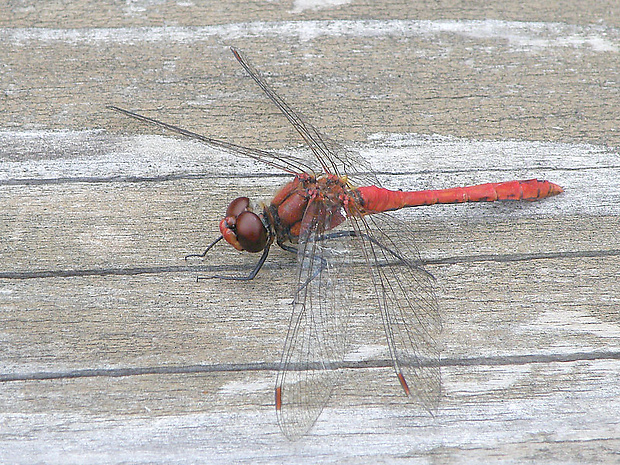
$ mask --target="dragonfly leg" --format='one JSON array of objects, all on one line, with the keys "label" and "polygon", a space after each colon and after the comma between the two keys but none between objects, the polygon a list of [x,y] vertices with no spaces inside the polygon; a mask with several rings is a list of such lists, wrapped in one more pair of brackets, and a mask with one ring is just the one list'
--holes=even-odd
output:
[{"label": "dragonfly leg", "polygon": [[[391,255],[397,260],[412,268],[414,268],[422,272],[432,279],[436,278],[423,267],[421,262],[417,263],[413,262],[402,256],[399,252],[388,247],[369,235],[352,230],[340,231],[333,232],[319,236],[315,241],[322,242],[344,237],[361,237],[374,244]],[[311,276],[299,287],[298,292],[302,290],[314,280],[327,265],[327,263],[325,259],[318,257],[313,258],[320,261],[319,265]],[[279,243],[280,247],[286,250],[295,253],[299,252],[297,248]]]},{"label": "dragonfly leg", "polygon": [[295,246],[288,245],[278,241],[277,243],[283,250],[296,254],[298,253],[298,248],[294,247]]},{"label": "dragonfly leg", "polygon": [[221,279],[226,280],[245,281],[249,281],[253,279],[257,274],[264,264],[268,255],[269,249],[269,245],[265,247],[265,248],[257,264],[248,276],[225,276],[217,275],[205,277],[197,277],[197,280],[210,279]]},{"label": "dragonfly leg", "polygon": [[223,239],[223,236],[221,236],[218,238],[210,244],[202,254],[188,254],[183,258],[187,261],[188,258],[204,258],[211,248],[216,245],[219,241]]},{"label": "dragonfly leg", "polygon": [[[307,286],[327,267],[327,260],[321,257],[315,256],[312,259],[321,263],[316,268],[316,269],[312,275],[308,277],[304,283],[300,285],[297,291],[298,293],[302,290]],[[297,249],[293,247],[286,247],[288,248],[282,247],[286,250],[297,253]]]},{"label": "dragonfly leg", "polygon": [[[327,264],[326,260],[318,257],[314,257],[315,260],[320,260],[321,264],[313,274],[311,277],[310,277],[299,287],[298,292],[304,289],[311,281],[315,279],[324,268]],[[278,241],[278,245],[284,250],[292,253],[297,254],[299,250],[297,247],[291,246]]]},{"label": "dragonfly leg", "polygon": [[318,240],[323,241],[343,237],[360,237],[365,239],[374,244],[391,255],[396,259],[413,268],[417,269],[433,279],[436,279],[431,273],[424,269],[422,261],[418,263],[413,262],[400,254],[397,250],[394,250],[378,241],[378,240],[364,233],[362,233],[352,230],[346,231],[336,231],[319,237]]}]

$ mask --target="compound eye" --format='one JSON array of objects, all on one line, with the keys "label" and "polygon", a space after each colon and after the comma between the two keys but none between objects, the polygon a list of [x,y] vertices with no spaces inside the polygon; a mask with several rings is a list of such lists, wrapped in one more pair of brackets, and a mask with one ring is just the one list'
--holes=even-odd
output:
[{"label": "compound eye", "polygon": [[226,217],[238,217],[242,213],[247,210],[248,210],[250,202],[249,198],[245,197],[239,197],[231,202],[228,207],[226,213]]},{"label": "compound eye", "polygon": [[249,252],[259,252],[265,248],[267,241],[267,231],[258,215],[249,211],[244,211],[237,217],[236,226],[236,236],[239,243],[243,248],[245,250]]}]

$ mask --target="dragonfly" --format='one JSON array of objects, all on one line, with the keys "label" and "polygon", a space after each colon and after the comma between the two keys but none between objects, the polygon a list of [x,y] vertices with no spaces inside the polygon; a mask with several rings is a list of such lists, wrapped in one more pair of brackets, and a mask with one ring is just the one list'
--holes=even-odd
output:
[{"label": "dragonfly", "polygon": [[[564,190],[558,185],[538,179],[501,182],[436,190],[411,191],[391,190],[382,187],[375,173],[361,156],[328,138],[283,99],[240,51],[231,46],[234,57],[301,136],[310,151],[299,156],[246,147],[206,136],[115,106],[109,108],[128,116],[236,155],[245,156],[290,174],[293,178],[277,192],[270,202],[255,207],[247,196],[233,199],[219,225],[220,236],[201,253],[185,257],[204,257],[222,238],[237,250],[263,254],[248,276],[213,276],[217,278],[246,281],[254,279],[266,260],[273,243],[297,256],[291,315],[276,379],[275,404],[278,423],[286,438],[296,439],[308,432],[320,416],[347,366],[346,359],[350,347],[349,327],[357,318],[355,298],[381,322],[386,366],[392,367],[403,393],[433,414],[441,398],[440,346],[439,339],[442,327],[434,277],[426,268],[415,243],[415,233],[407,223],[388,212],[416,206],[506,200],[537,200],[559,194]],[[362,290],[356,287],[357,280],[364,283]]]}]

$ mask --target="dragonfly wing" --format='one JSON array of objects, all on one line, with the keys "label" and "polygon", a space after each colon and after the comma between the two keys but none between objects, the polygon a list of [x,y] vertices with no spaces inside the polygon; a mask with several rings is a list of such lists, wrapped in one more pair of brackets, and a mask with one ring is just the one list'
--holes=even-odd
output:
[{"label": "dragonfly wing", "polygon": [[108,108],[145,123],[160,127],[188,138],[196,140],[206,145],[216,148],[222,149],[236,155],[241,155],[293,174],[298,174],[304,172],[312,172],[313,168],[307,161],[301,158],[290,155],[285,155],[258,149],[251,148],[216,139],[193,132],[171,124],[134,112],[114,106],[109,106]]},{"label": "dragonfly wing", "polygon": [[276,408],[279,424],[284,434],[292,440],[308,432],[321,413],[338,381],[345,350],[346,307],[343,303],[346,295],[343,276],[340,270],[347,258],[346,250],[341,249],[336,243],[320,240],[333,215],[340,214],[340,207],[327,205],[322,201],[314,200],[309,203],[305,213],[298,247],[298,270],[291,318],[276,384]]},{"label": "dragonfly wing", "polygon": [[231,48],[234,55],[247,72],[259,86],[267,96],[287,118],[308,145],[322,168],[314,173],[324,172],[339,175],[347,175],[356,183],[367,185],[379,185],[379,181],[367,162],[357,154],[346,150],[339,144],[325,136],[303,116],[295,110],[281,97],[274,90],[241,52],[235,48]]},{"label": "dragonfly wing", "polygon": [[441,378],[439,365],[441,322],[437,300],[434,290],[434,277],[425,270],[413,241],[413,235],[405,223],[386,213],[366,216],[353,215],[350,219],[359,239],[359,245],[367,265],[379,312],[383,322],[389,353],[396,373],[405,393],[413,399],[417,399],[430,412],[435,411],[441,395]]}]

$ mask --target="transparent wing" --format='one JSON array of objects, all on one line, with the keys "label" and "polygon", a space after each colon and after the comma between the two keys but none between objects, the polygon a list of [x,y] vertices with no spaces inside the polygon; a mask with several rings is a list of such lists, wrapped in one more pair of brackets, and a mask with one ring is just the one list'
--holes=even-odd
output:
[{"label": "transparent wing", "polygon": [[305,160],[296,156],[278,154],[263,150],[246,147],[208,137],[147,116],[114,106],[108,106],[109,109],[116,111],[130,117],[149,124],[158,126],[173,132],[198,141],[206,145],[222,149],[234,154],[244,156],[258,161],[292,174],[298,174],[304,172],[312,173],[315,169]]},{"label": "transparent wing", "polygon": [[441,379],[439,366],[441,322],[439,310],[434,288],[434,278],[424,268],[413,240],[413,234],[405,223],[385,213],[362,217],[355,214],[349,218],[357,236],[359,249],[364,256],[377,303],[376,308],[382,319],[389,353],[396,373],[405,393],[413,400],[417,399],[429,412],[435,410],[441,395]]},{"label": "transparent wing", "polygon": [[231,47],[232,52],[240,63],[268,97],[286,117],[305,141],[313,153],[321,169],[314,172],[317,173],[325,172],[341,176],[346,174],[355,184],[371,184],[379,186],[379,182],[375,174],[365,160],[357,154],[346,150],[339,144],[331,140],[325,136],[299,113],[287,104],[264,79],[261,75],[240,51]]},{"label": "transparent wing", "polygon": [[355,183],[359,185],[366,184],[380,185],[378,179],[366,161],[357,154],[347,150],[341,145],[323,135],[300,114],[291,108],[273,89],[263,78],[260,74],[238,50],[231,48],[238,61],[295,128],[306,142],[314,155],[313,159],[275,153],[263,150],[246,147],[223,141],[199,134],[165,122],[114,106],[108,108],[149,124],[156,125],[186,137],[194,139],[211,146],[223,149],[231,153],[248,157],[293,174],[298,174],[303,172],[311,174],[330,173],[340,175],[347,175]]},{"label": "transparent wing", "polygon": [[[398,378],[406,394],[432,412],[436,409],[441,393],[441,380],[439,364],[441,322],[434,287],[434,279],[424,268],[412,239],[413,233],[403,222],[387,214],[364,217],[355,214],[340,228],[326,231],[325,225],[330,225],[332,216],[343,213],[335,206],[315,201],[310,203],[304,218],[298,253],[299,268],[292,315],[276,386],[276,405],[279,423],[286,437],[296,438],[308,431],[321,413],[338,381],[340,370],[348,366],[344,361],[348,348],[348,336],[351,318],[374,312],[374,320],[382,321],[389,355]],[[363,312],[357,316],[353,307],[359,297]],[[361,279],[364,272],[368,279]]]},{"label": "transparent wing", "polygon": [[323,409],[337,383],[346,347],[345,333],[347,324],[347,308],[342,304],[346,299],[346,289],[343,275],[340,271],[349,257],[340,241],[326,241],[321,239],[333,215],[340,214],[340,206],[326,205],[323,201],[312,200],[307,207],[298,246],[298,270],[291,319],[276,384],[276,408],[279,424],[284,434],[292,440],[306,433],[313,425]]}]

